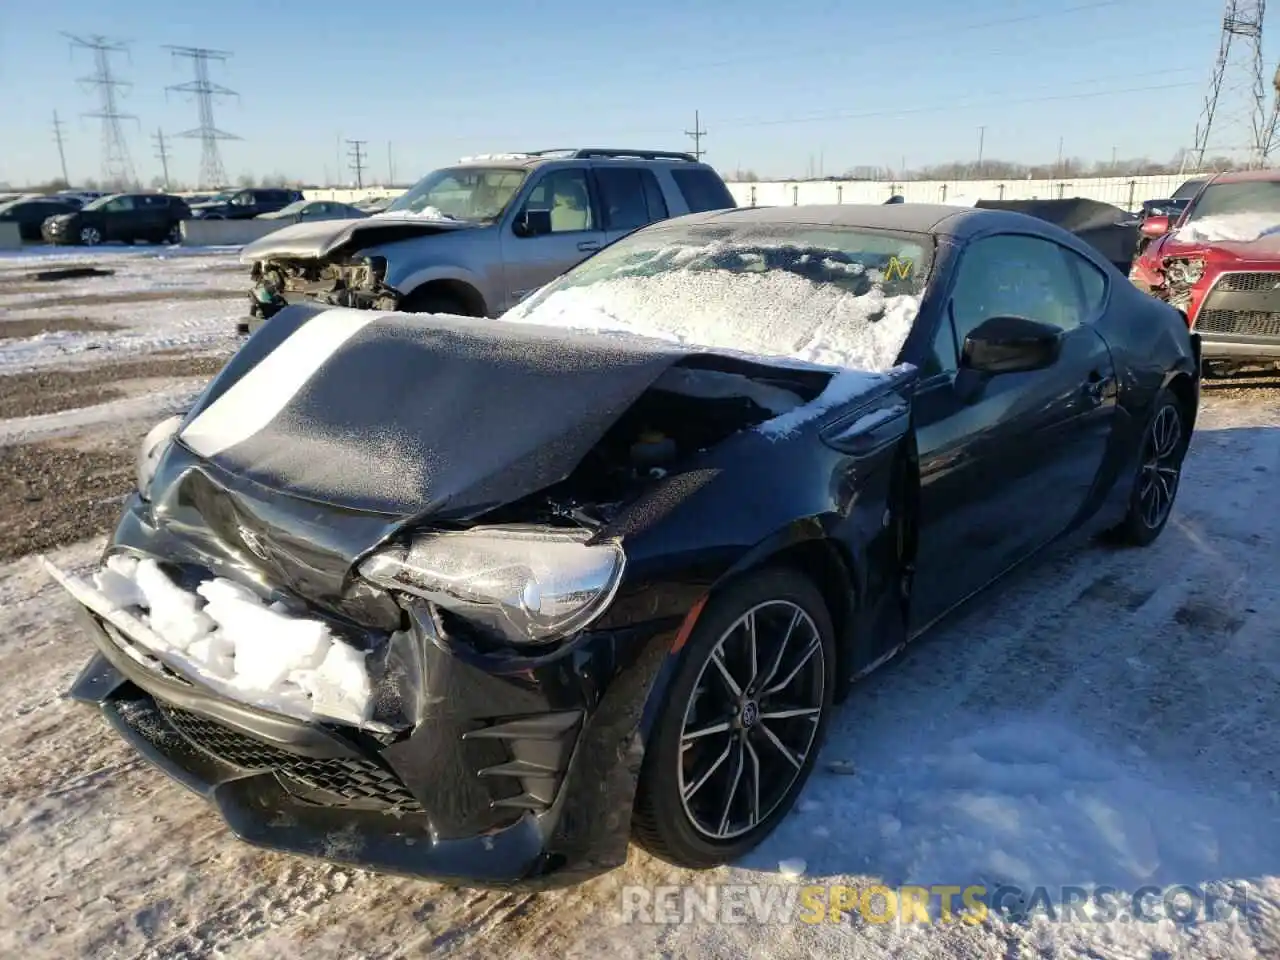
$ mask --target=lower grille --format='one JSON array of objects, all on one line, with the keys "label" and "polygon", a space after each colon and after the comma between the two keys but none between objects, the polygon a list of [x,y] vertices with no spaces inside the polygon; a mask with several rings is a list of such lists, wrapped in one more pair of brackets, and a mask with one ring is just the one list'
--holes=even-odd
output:
[{"label": "lower grille", "polygon": [[1202,309],[1196,319],[1195,328],[1202,332],[1280,338],[1280,313],[1260,311],[1213,309]]},{"label": "lower grille", "polygon": [[195,713],[159,702],[160,709],[171,726],[195,746],[218,759],[240,769],[272,772],[280,779],[340,798],[334,805],[373,805],[407,811],[421,809],[414,797],[392,772],[370,760],[355,758],[314,759],[295,755],[239,733],[218,722]]}]

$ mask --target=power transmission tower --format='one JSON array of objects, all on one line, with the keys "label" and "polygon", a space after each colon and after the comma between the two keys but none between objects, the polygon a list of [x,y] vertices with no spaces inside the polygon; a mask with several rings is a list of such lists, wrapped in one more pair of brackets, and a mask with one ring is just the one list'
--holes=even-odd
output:
[{"label": "power transmission tower", "polygon": [[223,131],[216,126],[213,116],[213,101],[215,97],[240,96],[236,92],[211,81],[209,75],[210,60],[225,61],[232,55],[228,52],[194,47],[166,46],[173,56],[192,60],[194,69],[194,80],[182,84],[169,86],[165,90],[193,94],[198,104],[199,127],[180,133],[176,136],[201,140],[201,161],[198,187],[205,188],[226,186],[227,180],[218,145],[219,140],[241,140],[239,136]]},{"label": "power transmission tower", "polygon": [[699,112],[695,110],[695,119],[694,130],[690,131],[686,130],[685,135],[694,139],[694,157],[700,161],[705,152],[700,146],[702,137],[706,136],[707,131],[701,128],[700,121]]},{"label": "power transmission tower", "polygon": [[153,138],[157,150],[156,157],[161,161],[164,187],[167,192],[170,188],[170,182],[168,164],[168,152],[164,136],[163,131],[158,129]]},{"label": "power transmission tower", "polygon": [[65,150],[62,129],[65,124],[59,119],[56,109],[53,113],[53,129],[54,137],[58,150],[64,187],[70,187],[65,156]]},{"label": "power transmission tower", "polygon": [[363,176],[365,155],[362,151],[368,141],[347,139],[351,161],[350,169],[355,173],[357,190],[363,188]]},{"label": "power transmission tower", "polygon": [[[1274,100],[1268,107],[1262,44],[1265,0],[1226,0],[1219,49],[1204,106],[1197,126],[1193,154],[1194,170],[1201,170],[1210,146],[1210,138],[1216,133],[1223,151],[1246,150],[1252,166],[1264,166],[1274,145],[1277,122],[1277,106]],[[1270,84],[1274,91],[1280,83],[1280,70]]]},{"label": "power transmission tower", "polygon": [[127,52],[127,47],[122,43],[96,35],[85,38],[63,33],[71,42],[72,49],[80,48],[93,51],[95,70],[93,75],[79,80],[83,84],[97,89],[99,97],[99,110],[84,116],[102,121],[102,171],[106,183],[126,187],[136,184],[136,177],[121,124],[122,120],[138,118],[119,112],[118,98],[131,85],[114,77],[109,56],[113,53]]}]

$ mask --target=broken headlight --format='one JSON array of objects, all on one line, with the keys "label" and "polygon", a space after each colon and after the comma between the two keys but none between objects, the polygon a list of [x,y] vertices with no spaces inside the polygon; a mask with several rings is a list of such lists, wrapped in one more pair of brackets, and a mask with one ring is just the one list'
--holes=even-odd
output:
[{"label": "broken headlight", "polygon": [[152,428],[144,438],[139,448],[135,468],[135,478],[138,493],[145,498],[159,462],[175,437],[183,421],[183,416],[177,415],[166,419]]},{"label": "broken headlight", "polygon": [[515,643],[547,643],[581,630],[605,610],[619,587],[626,559],[618,542],[589,543],[591,532],[537,527],[489,527],[456,532],[434,532],[417,535],[409,545],[389,547],[372,555],[358,566],[362,577],[383,587],[426,599]]},{"label": "broken headlight", "polygon": [[1193,284],[1197,282],[1203,277],[1205,269],[1205,261],[1201,259],[1173,259],[1166,262],[1165,267],[1165,277],[1167,282],[1173,284]]}]

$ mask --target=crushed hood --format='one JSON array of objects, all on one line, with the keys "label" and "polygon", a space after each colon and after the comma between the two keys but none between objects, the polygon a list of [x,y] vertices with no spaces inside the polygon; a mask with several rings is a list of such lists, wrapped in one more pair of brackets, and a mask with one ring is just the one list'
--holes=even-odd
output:
[{"label": "crushed hood", "polygon": [[400,218],[383,214],[377,217],[299,223],[275,231],[241,248],[240,259],[243,264],[274,257],[305,259],[317,259],[329,256],[343,248],[357,248],[409,238],[476,228],[476,224],[465,221],[441,221],[410,217]]},{"label": "crushed hood", "polygon": [[469,517],[550,486],[567,476],[629,406],[664,372],[693,352],[669,344],[621,335],[604,335],[465,318],[432,317],[296,305],[283,310],[246,341],[187,416],[177,436],[182,446],[202,459],[258,488],[341,508],[403,519],[423,515]]}]

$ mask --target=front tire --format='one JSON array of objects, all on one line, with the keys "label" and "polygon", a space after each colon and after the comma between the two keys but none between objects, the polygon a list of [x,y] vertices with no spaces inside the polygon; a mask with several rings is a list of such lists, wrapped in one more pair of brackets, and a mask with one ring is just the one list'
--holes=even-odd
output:
[{"label": "front tire", "polygon": [[810,775],[824,735],[836,681],[834,627],[820,591],[798,571],[782,567],[764,569],[745,576],[714,596],[704,609],[686,645],[646,749],[633,817],[633,839],[653,855],[682,868],[706,869],[734,861],[758,846],[784,819]]},{"label": "front tire", "polygon": [[101,243],[103,238],[101,232],[97,227],[83,227],[79,232],[79,238],[81,243],[88,246],[95,246]]},{"label": "front tire", "polygon": [[1139,466],[1125,519],[1111,531],[1114,539],[1121,543],[1134,546],[1147,546],[1156,540],[1168,522],[1180,483],[1181,472],[1190,437],[1183,408],[1171,391],[1163,390],[1156,398],[1153,414],[1143,435]]}]

